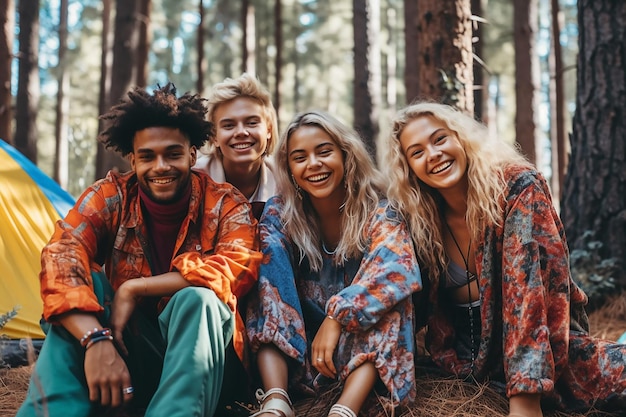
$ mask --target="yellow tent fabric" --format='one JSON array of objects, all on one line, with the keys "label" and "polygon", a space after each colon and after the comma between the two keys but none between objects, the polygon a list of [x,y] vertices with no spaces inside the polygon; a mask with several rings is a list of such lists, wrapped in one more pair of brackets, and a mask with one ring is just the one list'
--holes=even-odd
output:
[{"label": "yellow tent fabric", "polygon": [[4,314],[17,307],[17,316],[10,320],[0,332],[12,339],[27,338],[39,339],[45,337],[38,324],[42,313],[42,303],[39,290],[40,252],[52,234],[55,222],[61,215],[39,185],[33,180],[32,171],[38,169],[34,166],[25,168],[24,161],[18,162],[13,154],[7,152],[7,146],[4,142],[0,152],[0,305],[0,313]]}]

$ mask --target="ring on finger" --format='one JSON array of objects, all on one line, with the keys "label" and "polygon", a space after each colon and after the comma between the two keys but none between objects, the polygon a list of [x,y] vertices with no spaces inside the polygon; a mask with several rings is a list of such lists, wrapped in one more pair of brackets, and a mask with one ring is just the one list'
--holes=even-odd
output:
[{"label": "ring on finger", "polygon": [[323,362],[323,359],[320,357],[319,357],[315,359],[317,360],[315,361],[319,362]]},{"label": "ring on finger", "polygon": [[126,395],[127,394],[132,394],[134,391],[134,387],[130,386],[122,389],[122,393]]}]

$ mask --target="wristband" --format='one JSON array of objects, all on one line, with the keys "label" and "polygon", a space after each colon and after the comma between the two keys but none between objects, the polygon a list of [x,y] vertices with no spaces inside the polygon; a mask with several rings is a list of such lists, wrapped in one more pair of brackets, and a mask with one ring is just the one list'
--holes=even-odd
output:
[{"label": "wristband", "polygon": [[86,345],[84,350],[88,350],[93,344],[106,340],[113,341],[113,337],[110,335],[106,336],[104,335],[102,336],[92,337]]},{"label": "wristband", "polygon": [[80,341],[81,346],[86,348],[92,340],[102,337],[106,338],[110,336],[112,341],[111,330],[112,329],[106,328],[99,329],[95,328],[89,331],[84,334]]}]

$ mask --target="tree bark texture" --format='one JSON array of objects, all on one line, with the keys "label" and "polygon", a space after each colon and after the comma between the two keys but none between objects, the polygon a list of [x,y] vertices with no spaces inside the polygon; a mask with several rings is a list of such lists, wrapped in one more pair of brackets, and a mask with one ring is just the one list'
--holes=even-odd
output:
[{"label": "tree bark texture", "polygon": [[[125,0],[116,2],[113,48],[113,60],[111,70],[111,83],[108,98],[107,109],[122,99],[137,79],[137,59],[139,52],[138,46],[139,42],[139,0]],[[105,176],[108,170],[113,169],[123,172],[129,168],[128,162],[117,153],[111,150],[106,150],[99,146],[96,164],[96,178],[101,178]]]},{"label": "tree bark texture", "polygon": [[418,97],[422,99],[432,99],[456,106],[460,109],[473,114],[473,68],[472,45],[471,0],[414,0],[417,4],[418,34],[419,49],[407,53],[418,54],[419,93]]},{"label": "tree bark texture", "polygon": [[18,86],[18,94],[16,100],[16,118],[15,147],[35,164],[37,163],[37,128],[36,123],[40,90],[38,67],[39,23],[39,0],[20,0],[18,10],[20,17],[19,45]]},{"label": "tree bark texture", "polygon": [[376,141],[379,131],[379,125],[378,121],[380,106],[380,51],[376,43],[380,29],[380,4],[378,0],[353,0],[354,62],[354,128],[362,137],[372,157],[376,157]]},{"label": "tree bark texture", "polygon": [[13,0],[5,0],[0,7],[0,24],[2,28],[0,32],[0,138],[10,144],[13,144],[12,131],[12,117],[13,113],[12,108],[11,77],[12,74],[11,65],[13,61],[13,53],[14,27],[15,23],[14,16],[15,12]]},{"label": "tree bark texture", "polygon": [[204,74],[207,70],[205,59],[204,45],[205,37],[205,8],[203,0],[198,0],[199,3],[198,8],[198,14],[199,18],[196,41],[197,61],[197,69],[196,90],[199,94],[203,94],[204,90]]},{"label": "tree bark texture", "polygon": [[472,36],[473,58],[473,89],[474,111],[475,118],[487,123],[486,113],[484,109],[484,105],[487,101],[487,84],[484,76],[485,70],[484,66],[483,47],[484,43],[483,36],[483,21],[484,17],[483,6],[483,0],[471,0],[471,14],[476,17],[472,21]]},{"label": "tree bark texture", "polygon": [[551,144],[551,151],[552,179],[551,184],[553,194],[556,200],[561,197],[566,165],[567,165],[566,154],[565,107],[564,78],[563,52],[560,42],[560,35],[563,24],[558,0],[551,0],[552,42],[550,56],[550,70],[551,74],[550,93],[551,120],[550,124]]},{"label": "tree bark texture", "polygon": [[69,153],[68,126],[69,98],[68,94],[70,86],[66,55],[67,51],[68,23],[68,14],[69,0],[60,0],[59,13],[59,22],[58,35],[59,39],[58,58],[57,87],[56,107],[55,130],[56,151],[54,157],[54,180],[64,189],[68,189],[68,161]]},{"label": "tree bark texture", "polygon": [[536,48],[536,37],[538,29],[538,0],[514,0],[514,26],[515,66],[515,83],[516,113],[515,117],[516,139],[525,155],[531,162],[536,163],[540,160],[536,144],[537,132],[537,127],[535,111],[538,107],[538,99],[537,95],[539,82],[539,60]]},{"label": "tree bark texture", "polygon": [[148,63],[149,51],[152,44],[151,18],[152,0],[139,0],[138,28],[139,34],[138,46],[137,47],[138,52],[136,61],[137,68],[135,84],[140,87],[144,87],[147,85],[148,73]]},{"label": "tree bark texture", "polygon": [[274,34],[276,50],[276,53],[274,61],[275,67],[275,75],[274,92],[273,103],[278,116],[280,113],[280,105],[282,74],[282,64],[283,36],[282,29],[283,25],[282,12],[282,0],[275,0],[274,13],[274,19],[275,23]]},{"label": "tree bark texture", "polygon": [[604,243],[599,255],[605,258],[615,258],[621,263],[617,278],[620,284],[626,285],[626,76],[626,2],[613,0],[578,0],[579,41],[576,108],[573,120],[573,134],[571,138],[571,156],[565,183],[561,215],[563,219],[570,249],[586,249],[586,231],[594,232],[593,240]]},{"label": "tree bark texture", "polygon": [[404,0],[404,26],[405,48],[405,64],[404,79],[406,94],[406,102],[409,104],[420,96],[419,71],[418,73],[419,61],[418,51],[420,47],[419,41],[419,25],[417,0]]}]

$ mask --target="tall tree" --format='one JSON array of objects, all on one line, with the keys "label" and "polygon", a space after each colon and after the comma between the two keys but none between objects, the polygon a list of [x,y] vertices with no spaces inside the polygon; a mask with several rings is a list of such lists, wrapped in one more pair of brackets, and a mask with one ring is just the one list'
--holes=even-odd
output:
[{"label": "tall tree", "polygon": [[242,36],[242,72],[246,72],[254,75],[256,73],[255,58],[255,18],[254,7],[250,4],[250,0],[243,0],[241,3],[241,14]]},{"label": "tall tree", "polygon": [[566,145],[565,112],[564,74],[563,55],[560,40],[562,25],[562,17],[558,0],[551,0],[551,27],[552,29],[550,59],[550,70],[551,74],[550,81],[550,93],[551,123],[550,121],[552,181],[551,182],[552,192],[556,199],[560,199],[567,162]]},{"label": "tall tree", "polygon": [[385,91],[384,107],[390,119],[396,111],[397,99],[396,71],[397,69],[397,37],[395,28],[398,26],[396,9],[390,4],[388,4],[385,13],[382,15],[384,23],[384,29],[387,35],[387,39],[385,47],[385,53],[380,55],[382,59],[384,56],[384,63],[382,66],[385,72],[382,78]]},{"label": "tall tree", "polygon": [[371,155],[376,157],[376,141],[379,131],[379,118],[381,95],[381,78],[380,73],[381,69],[380,52],[378,41],[380,29],[380,0],[353,0],[354,59],[354,128],[359,132],[366,144]]},{"label": "tall tree", "polygon": [[535,110],[538,104],[539,72],[539,59],[536,49],[536,39],[538,28],[538,0],[514,0],[514,24],[515,68],[516,114],[515,118],[516,140],[520,145],[522,151],[530,161],[535,163],[540,160],[536,144],[537,136],[537,127]]},{"label": "tall tree", "polygon": [[3,27],[0,31],[0,138],[9,143],[13,143],[11,127],[12,121],[12,113],[11,74],[12,76],[11,66],[13,59],[13,51],[14,14],[15,13],[13,0],[4,0],[0,6],[0,25]]},{"label": "tall tree", "polygon": [[279,115],[280,105],[282,70],[282,54],[283,46],[282,23],[282,0],[275,0],[274,14],[275,30],[274,28],[275,48],[276,50],[274,63],[275,69],[275,76],[274,91],[273,104],[276,110]]},{"label": "tall tree", "polygon": [[486,101],[486,84],[484,74],[485,70],[484,65],[483,46],[484,42],[483,37],[483,31],[482,24],[486,21],[483,17],[483,0],[471,0],[472,24],[473,67],[474,114],[477,120],[487,121],[484,105]]},{"label": "tall tree", "polygon": [[136,62],[137,67],[135,84],[141,87],[145,87],[147,84],[148,72],[148,61],[149,51],[152,43],[151,28],[151,0],[139,0],[138,26],[139,38],[137,48],[138,52]]},{"label": "tall tree", "polygon": [[[419,97],[438,100],[455,106],[473,114],[473,76],[471,6],[471,0],[414,0],[417,4],[417,12],[418,26],[417,30],[419,50],[406,52],[418,55]],[[416,97],[407,97],[410,101]]]},{"label": "tall tree", "polygon": [[[109,102],[108,97],[108,92],[110,88],[111,60],[111,38],[110,34],[111,18],[111,0],[102,0],[102,23],[101,46],[100,73],[99,88],[98,109],[99,115],[103,114],[106,110]],[[99,119],[98,127],[98,131],[101,131],[102,123]]]},{"label": "tall tree", "polygon": [[18,89],[16,101],[16,116],[15,147],[36,165],[37,159],[37,128],[36,124],[40,87],[38,71],[39,23],[39,0],[20,0],[18,4],[19,22],[19,32],[18,39],[19,43],[18,68]]},{"label": "tall tree", "polygon": [[571,154],[564,189],[561,214],[571,249],[587,249],[588,233],[592,231],[594,240],[604,243],[599,254],[604,258],[614,258],[620,261],[617,279],[622,286],[626,283],[626,209],[626,136],[626,69],[626,2],[611,0],[578,0],[579,48],[577,67],[577,84],[576,109],[573,120],[573,133],[571,139]]},{"label": "tall tree", "polygon": [[[139,55],[138,48],[140,35],[139,26],[139,0],[121,0],[116,2],[116,6],[113,47],[113,58],[111,70],[111,83],[106,108],[118,102],[137,80],[137,59]],[[108,170],[113,169],[121,171],[128,169],[128,162],[116,153],[99,145],[96,163],[96,178],[102,178]]]},{"label": "tall tree", "polygon": [[196,90],[199,94],[202,94],[204,90],[204,73],[207,71],[206,66],[204,49],[205,39],[205,18],[204,20],[205,13],[204,0],[198,0],[198,12],[199,18],[196,43],[197,55],[197,67]]},{"label": "tall tree", "polygon": [[406,101],[409,103],[420,96],[419,75],[419,57],[417,52],[421,48],[418,41],[419,37],[418,0],[404,0],[404,13],[405,61],[404,80],[406,92]]},{"label": "tall tree", "polygon": [[56,153],[54,157],[54,178],[60,186],[67,190],[68,187],[68,159],[69,149],[68,137],[69,87],[69,75],[67,71],[67,62],[66,58],[67,50],[68,24],[68,12],[69,0],[61,0],[59,8],[59,18],[58,37],[59,41],[58,54],[57,79],[57,96],[55,126],[55,133]]}]

